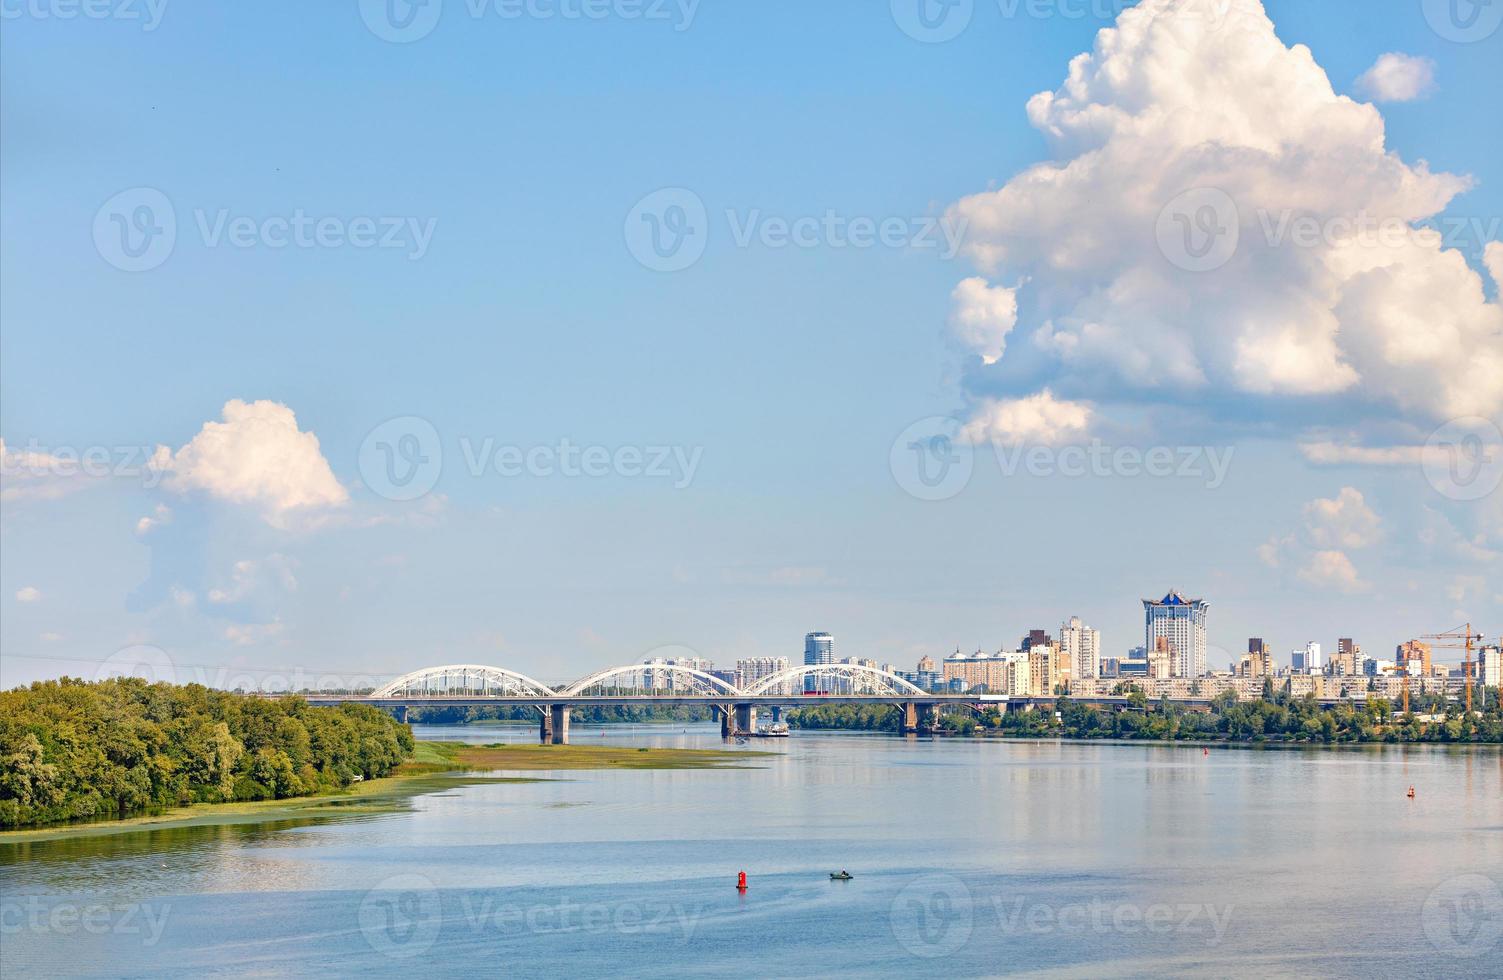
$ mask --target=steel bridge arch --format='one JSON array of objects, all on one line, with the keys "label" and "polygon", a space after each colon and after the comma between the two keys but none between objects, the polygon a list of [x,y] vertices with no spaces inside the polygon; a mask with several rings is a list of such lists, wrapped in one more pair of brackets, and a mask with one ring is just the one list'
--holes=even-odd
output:
[{"label": "steel bridge arch", "polygon": [[659,671],[686,677],[699,684],[700,689],[694,693],[707,693],[712,696],[723,695],[729,697],[742,696],[745,692],[720,678],[700,670],[680,665],[634,664],[609,668],[590,674],[560,689],[559,695],[577,695],[589,687],[618,676]]},{"label": "steel bridge arch", "polygon": [[883,696],[899,696],[907,694],[925,696],[929,693],[894,674],[877,668],[854,664],[808,664],[795,666],[781,672],[764,677],[744,692],[750,696],[784,693],[781,689],[784,685],[796,684],[809,676],[838,677],[851,682],[855,687],[866,681],[874,689],[871,693]]},{"label": "steel bridge arch", "polygon": [[[371,696],[375,698],[401,697],[420,684],[421,696],[428,693],[429,682],[438,681],[441,689],[432,692],[430,696],[441,697],[449,692],[451,678],[458,677],[463,690],[489,691],[492,687],[499,688],[498,696],[525,696],[554,697],[557,693],[547,686],[527,676],[505,668],[486,665],[463,664],[428,667],[402,675],[374,691]],[[475,680],[479,680],[478,686],[470,683]]]}]

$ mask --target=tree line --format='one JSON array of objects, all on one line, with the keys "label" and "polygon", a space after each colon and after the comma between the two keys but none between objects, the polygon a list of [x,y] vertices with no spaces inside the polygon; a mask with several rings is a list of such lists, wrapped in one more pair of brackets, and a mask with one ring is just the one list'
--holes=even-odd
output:
[{"label": "tree line", "polygon": [[387,776],[415,748],[410,728],[371,706],[312,707],[300,698],[269,699],[210,689],[200,685],[149,684],[135,677],[91,682],[66,678],[0,692],[0,828],[82,819],[114,818],[174,805],[288,798],[339,789],[357,780]]},{"label": "tree line", "polygon": [[[949,735],[993,734],[1012,737],[1246,741],[1251,742],[1384,742],[1503,743],[1503,720],[1497,688],[1477,691],[1479,710],[1469,716],[1456,701],[1437,694],[1413,694],[1408,714],[1383,697],[1325,707],[1311,695],[1297,698],[1270,688],[1261,699],[1239,700],[1235,692],[1227,691],[1213,699],[1209,711],[1198,711],[1164,698],[1153,703],[1136,687],[1124,687],[1127,708],[1097,708],[1060,696],[1052,711],[1045,708],[1024,712],[1002,712],[991,706],[978,713],[967,708],[948,710],[937,717],[936,729]],[[789,728],[897,731],[897,708],[848,704],[811,706],[788,713]]]}]

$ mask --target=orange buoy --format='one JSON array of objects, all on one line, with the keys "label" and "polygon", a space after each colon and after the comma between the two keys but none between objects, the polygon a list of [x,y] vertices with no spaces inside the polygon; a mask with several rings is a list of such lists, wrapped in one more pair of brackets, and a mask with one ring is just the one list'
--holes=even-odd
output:
[{"label": "orange buoy", "polygon": [[1415,798],[1416,794],[1413,786],[1409,786],[1407,793],[1407,797],[1411,799]]},{"label": "orange buoy", "polygon": [[747,878],[745,870],[738,872],[737,887],[736,885],[738,891],[743,892],[747,890]]}]

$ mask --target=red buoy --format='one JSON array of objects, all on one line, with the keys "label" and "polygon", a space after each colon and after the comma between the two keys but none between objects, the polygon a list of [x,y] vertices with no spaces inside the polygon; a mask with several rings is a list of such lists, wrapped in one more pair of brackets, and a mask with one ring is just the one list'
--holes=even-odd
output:
[{"label": "red buoy", "polygon": [[737,882],[737,890],[743,892],[747,890],[747,878],[745,870],[739,872]]}]

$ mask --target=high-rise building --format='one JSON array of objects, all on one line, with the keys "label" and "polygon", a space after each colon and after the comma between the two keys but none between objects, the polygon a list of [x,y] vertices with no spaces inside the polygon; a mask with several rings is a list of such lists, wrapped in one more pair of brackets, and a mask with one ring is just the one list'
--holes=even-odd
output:
[{"label": "high-rise building", "polygon": [[1060,629],[1060,647],[1063,659],[1070,665],[1070,681],[1099,678],[1100,672],[1101,649],[1099,631],[1083,624],[1079,617],[1071,617]]},{"label": "high-rise building", "polygon": [[805,636],[804,665],[829,664],[834,662],[833,647],[833,639],[831,634],[823,632],[810,632]]},{"label": "high-rise building", "polygon": [[789,669],[791,661],[786,657],[761,657],[740,659],[736,663],[736,686],[746,689],[767,677]]},{"label": "high-rise building", "polygon": [[1397,646],[1395,659],[1398,670],[1413,676],[1428,676],[1431,671],[1431,648],[1429,644],[1419,640],[1411,640]]},{"label": "high-rise building", "polygon": [[1173,676],[1174,654],[1173,646],[1167,637],[1159,636],[1156,641],[1154,649],[1148,653],[1146,675],[1153,679],[1166,679]]},{"label": "high-rise building", "polygon": [[1362,657],[1360,645],[1356,644],[1352,638],[1347,637],[1338,639],[1337,653],[1332,665],[1334,673],[1348,676],[1360,673]]},{"label": "high-rise building", "polygon": [[1032,629],[1023,638],[1021,642],[1021,650],[1025,652],[1029,651],[1034,645],[1049,645],[1053,643],[1053,639],[1046,630],[1040,629]]},{"label": "high-rise building", "polygon": [[1307,640],[1300,666],[1305,673],[1312,674],[1320,673],[1322,668],[1321,653],[1321,645],[1317,642]]},{"label": "high-rise building", "polygon": [[665,657],[659,656],[645,659],[640,662],[643,668],[640,675],[640,682],[643,689],[655,691],[664,690],[675,691],[692,689],[692,683],[671,668],[685,668],[704,673],[711,673],[715,668],[713,662],[701,657]]},{"label": "high-rise building", "polygon": [[[835,663],[833,651],[833,638],[829,633],[817,631],[808,633],[805,638],[804,665],[826,665]],[[806,692],[821,690],[821,679],[813,676],[806,676],[804,686]]]},{"label": "high-rise building", "polygon": [[1250,638],[1248,642],[1248,651],[1239,664],[1236,672],[1239,676],[1252,677],[1269,677],[1275,674],[1274,662],[1270,647],[1262,638]]},{"label": "high-rise building", "polygon": [[962,683],[964,692],[981,692],[993,694],[1020,693],[1013,690],[1013,662],[1022,655],[1009,653],[988,654],[978,651],[972,655],[957,654],[944,660],[943,671],[943,681],[947,683],[958,680]]},{"label": "high-rise building", "polygon": [[1160,651],[1159,640],[1167,641],[1170,662],[1171,676],[1194,678],[1206,675],[1206,616],[1209,604],[1202,599],[1187,599],[1177,591],[1171,591],[1159,600],[1142,599],[1145,612],[1145,648],[1151,653]]},{"label": "high-rise building", "polygon": [[1478,667],[1481,683],[1486,687],[1498,687],[1503,686],[1503,649],[1496,645],[1482,647],[1480,651]]}]

